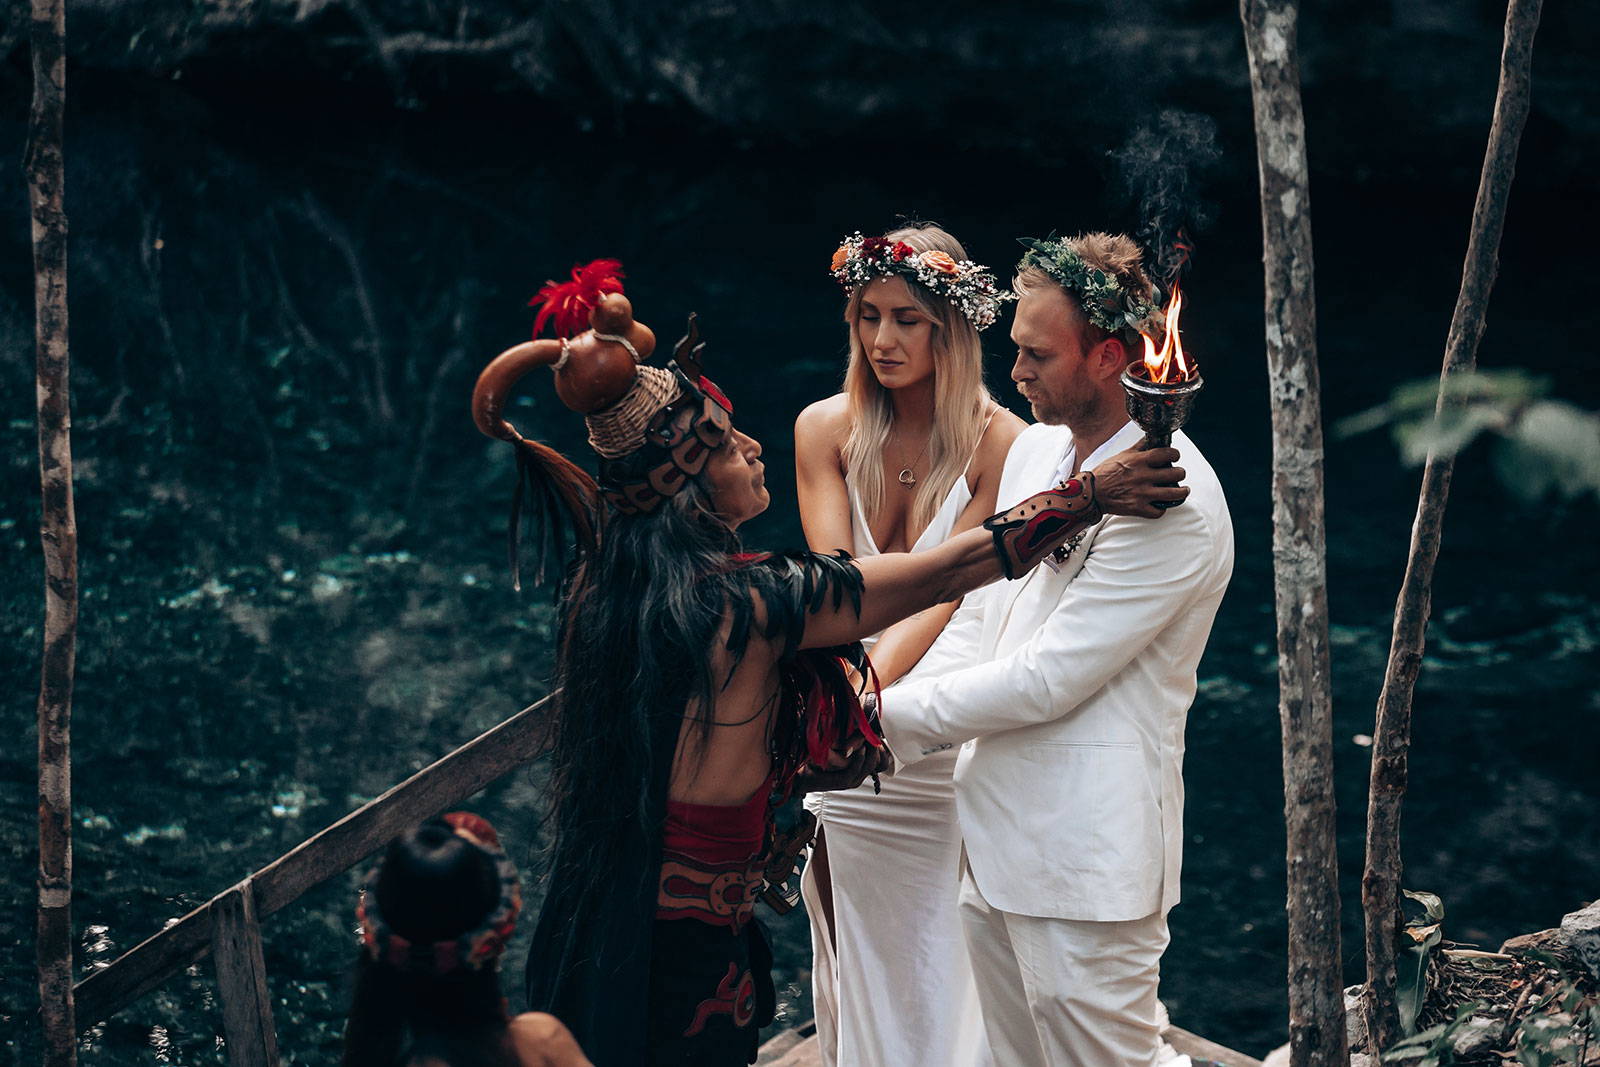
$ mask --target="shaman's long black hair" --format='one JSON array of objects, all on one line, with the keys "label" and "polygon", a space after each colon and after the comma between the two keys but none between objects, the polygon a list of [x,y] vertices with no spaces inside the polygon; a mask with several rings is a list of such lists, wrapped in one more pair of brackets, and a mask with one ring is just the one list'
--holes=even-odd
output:
[{"label": "shaman's long black hair", "polygon": [[[771,747],[780,780],[799,766],[807,743],[805,700],[823,688],[830,706],[858,708],[836,657],[794,653],[803,635],[805,615],[828,601],[860,605],[861,577],[847,557],[746,555],[735,532],[715,516],[704,486],[696,478],[649,514],[609,516],[596,546],[580,561],[567,590],[557,657],[558,696],[551,731],[551,808],[556,850],[528,962],[528,1007],[553,1013],[568,1025],[596,1065],[646,1063],[644,1027],[662,826],[680,731],[688,744],[706,744],[714,728],[715,695],[728,679],[713,671],[713,643],[724,640],[733,669],[752,637],[760,608],[762,638],[781,643],[784,684],[772,717]],[[683,732],[685,715],[692,715],[696,728]]]},{"label": "shaman's long black hair", "polygon": [[[578,566],[569,589],[557,657],[558,696],[552,738],[552,811],[562,863],[576,864],[587,880],[608,870],[616,841],[659,821],[661,801],[685,714],[695,707],[686,744],[706,745],[712,732],[715,695],[729,680],[713,670],[713,644],[726,619],[730,675],[751,638],[759,604],[766,621],[760,636],[781,641],[787,656],[802,638],[805,614],[830,599],[837,605],[848,596],[859,609],[860,573],[843,558],[808,555],[792,557],[745,553],[737,534],[713,514],[709,496],[697,478],[650,514],[611,516],[595,553]],[[796,759],[804,740],[794,734],[796,709],[775,708],[773,752],[779,764]]]},{"label": "shaman's long black hair", "polygon": [[552,810],[560,862],[575,869],[582,881],[614,873],[618,840],[646,827],[640,821],[659,816],[654,796],[663,762],[670,765],[685,711],[692,702],[702,707],[698,739],[703,744],[712,729],[711,705],[720,680],[713,677],[710,650],[731,598],[748,599],[749,576],[732,562],[741,550],[737,534],[711,513],[707,493],[693,481],[650,514],[613,516],[606,522],[597,552],[579,565],[570,585],[557,656],[558,698],[552,740]]}]

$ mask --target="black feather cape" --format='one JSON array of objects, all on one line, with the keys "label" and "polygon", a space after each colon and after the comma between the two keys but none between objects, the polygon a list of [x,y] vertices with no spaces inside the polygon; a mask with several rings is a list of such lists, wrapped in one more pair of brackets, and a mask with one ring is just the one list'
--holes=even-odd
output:
[{"label": "black feather cape", "polygon": [[[557,826],[557,850],[546,897],[534,934],[526,970],[529,1008],[550,1012],[568,1026],[595,1067],[641,1067],[652,1062],[646,1039],[652,937],[661,854],[662,827],[677,740],[693,682],[701,665],[686,665],[679,677],[665,678],[636,698],[649,703],[653,760],[649,775],[645,817],[622,827],[609,853],[617,858],[605,878],[582,885],[563,855],[563,842],[571,842],[570,827]],[[726,646],[736,661],[747,648],[759,605],[766,615],[761,637],[782,644],[786,682],[772,729],[778,781],[785,788],[805,761],[807,700],[796,688],[801,679],[824,682],[839,729],[847,729],[849,710],[840,706],[853,692],[843,683],[842,658],[865,664],[856,647],[799,652],[807,615],[830,603],[836,609],[848,600],[859,614],[863,578],[846,553],[834,555],[803,553],[730,557],[729,567],[748,579],[734,585],[746,594],[730,598],[731,629]],[[587,713],[602,715],[606,709],[586,709]]]}]

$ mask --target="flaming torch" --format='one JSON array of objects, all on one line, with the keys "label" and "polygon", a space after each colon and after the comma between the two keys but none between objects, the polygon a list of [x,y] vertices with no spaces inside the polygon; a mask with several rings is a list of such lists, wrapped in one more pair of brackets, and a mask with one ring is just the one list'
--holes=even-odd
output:
[{"label": "flaming torch", "polygon": [[[1179,334],[1179,318],[1183,302],[1180,287],[1174,282],[1172,297],[1167,309],[1165,338],[1158,349],[1152,337],[1142,331],[1144,357],[1130,364],[1121,376],[1129,415],[1145,432],[1147,448],[1170,446],[1173,433],[1185,423],[1192,409],[1195,397],[1204,385],[1196,364],[1185,356]],[[1157,507],[1170,508],[1174,503],[1158,501]]]}]

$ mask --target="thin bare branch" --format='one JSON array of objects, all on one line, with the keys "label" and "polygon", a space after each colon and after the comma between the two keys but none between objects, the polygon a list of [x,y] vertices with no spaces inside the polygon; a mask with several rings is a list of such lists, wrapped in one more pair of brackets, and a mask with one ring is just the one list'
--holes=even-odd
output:
[{"label": "thin bare branch", "polygon": [[347,227],[328,213],[316,199],[307,193],[303,199],[303,214],[331,243],[344,261],[350,276],[352,287],[369,338],[364,346],[369,352],[375,416],[380,424],[376,429],[393,428],[395,413],[388,381],[387,348],[373,299],[363,259]]},{"label": "thin bare branch", "polygon": [[[1398,599],[1390,651],[1377,709],[1370,777],[1365,866],[1362,882],[1367,978],[1364,1005],[1373,1049],[1386,1049],[1401,1037],[1396,994],[1396,940],[1401,934],[1401,807],[1407,783],[1413,693],[1423,656],[1433,580],[1453,466],[1453,455],[1430,452],[1425,465],[1405,574]],[[1462,280],[1446,344],[1436,416],[1449,403],[1446,381],[1473,369],[1498,262],[1498,253],[1521,134],[1528,114],[1532,47],[1543,0],[1511,0],[1507,14],[1498,92],[1474,212]]]},{"label": "thin bare branch", "polygon": [[41,537],[45,573],[44,634],[38,703],[39,864],[36,948],[46,1067],[72,1067],[76,1064],[71,921],[72,875],[70,726],[75,664],[78,604],[77,545],[73,496],[70,418],[67,280],[67,221],[64,209],[65,16],[63,0],[33,0],[31,26],[34,91],[25,164],[31,208],[35,279],[37,419],[41,493]]}]

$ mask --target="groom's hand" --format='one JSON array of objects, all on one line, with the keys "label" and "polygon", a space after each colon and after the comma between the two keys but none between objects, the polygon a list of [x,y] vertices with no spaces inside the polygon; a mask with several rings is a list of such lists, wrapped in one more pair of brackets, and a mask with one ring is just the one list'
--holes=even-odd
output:
[{"label": "groom's hand", "polygon": [[1189,496],[1190,488],[1175,484],[1187,476],[1183,468],[1174,466],[1180,453],[1171,447],[1143,450],[1137,445],[1107,459],[1094,469],[1095,502],[1105,513],[1158,519],[1165,512],[1156,502],[1167,502],[1168,508],[1181,503]]}]

